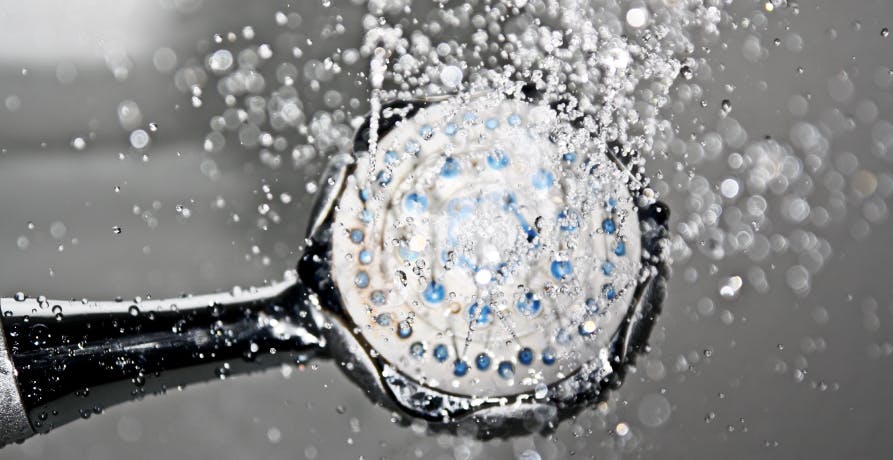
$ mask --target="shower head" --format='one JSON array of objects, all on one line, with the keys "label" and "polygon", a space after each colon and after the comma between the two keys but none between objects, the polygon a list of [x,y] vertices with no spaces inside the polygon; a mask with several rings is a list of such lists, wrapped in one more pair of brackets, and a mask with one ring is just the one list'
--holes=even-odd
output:
[{"label": "shower head", "polygon": [[429,422],[432,430],[474,426],[481,438],[545,429],[602,396],[607,387],[620,382],[624,367],[643,346],[662,299],[666,271],[661,254],[669,210],[654,200],[621,146],[592,136],[584,125],[529,91],[507,96],[501,92],[393,102],[370,114],[358,130],[352,150],[333,157],[323,176],[296,276],[277,286],[216,295],[127,302],[58,301],[22,296],[0,300],[3,333],[0,337],[0,441],[6,444],[98,412],[109,405],[182,384],[261,369],[288,361],[330,357],[376,402]]},{"label": "shower head", "polygon": [[353,154],[330,178],[331,214],[310,233],[312,242],[300,271],[305,285],[318,294],[321,307],[335,318],[331,342],[344,344],[345,355],[359,357],[346,368],[378,401],[393,402],[402,410],[449,427],[462,418],[486,419],[484,433],[501,434],[521,413],[532,412],[550,420],[598,397],[607,384],[618,381],[632,353],[641,347],[661,301],[665,273],[660,244],[666,232],[667,207],[652,200],[617,146],[595,139],[535,95],[512,97],[494,94],[395,102],[368,118],[358,133]]}]

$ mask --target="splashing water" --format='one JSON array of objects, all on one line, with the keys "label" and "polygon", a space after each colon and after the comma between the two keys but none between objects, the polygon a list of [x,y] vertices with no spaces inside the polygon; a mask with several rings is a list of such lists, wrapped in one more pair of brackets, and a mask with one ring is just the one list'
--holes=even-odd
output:
[{"label": "splashing water", "polygon": [[[659,111],[681,67],[680,56],[692,46],[683,31],[694,26],[712,29],[701,4],[679,5],[654,2],[629,8],[614,2],[485,2],[424,12],[427,21],[417,25],[410,20],[422,13],[401,2],[370,4],[378,19],[367,18],[362,54],[370,56],[371,126],[382,124],[380,107],[387,101],[429,101],[443,95],[459,94],[439,115],[417,115],[425,124],[400,127],[401,132],[418,132],[422,139],[390,139],[383,146],[374,127],[370,132],[367,178],[353,185],[361,191],[375,183],[392,188],[400,196],[412,189],[413,208],[431,203],[434,215],[467,216],[429,224],[412,216],[382,217],[373,205],[346,207],[401,232],[383,237],[385,250],[390,240],[400,242],[396,265],[376,276],[361,270],[363,289],[371,277],[385,282],[374,293],[390,292],[386,281],[390,272],[411,269],[420,279],[409,281],[425,291],[419,297],[401,295],[397,301],[381,299],[367,307],[371,329],[382,317],[407,326],[396,331],[398,338],[422,328],[422,337],[443,336],[454,341],[439,361],[455,359],[454,377],[427,366],[417,370],[409,359],[403,370],[435,387],[450,381],[452,388],[468,388],[463,382],[470,361],[486,371],[494,353],[514,377],[523,350],[542,355],[545,366],[520,379],[520,386],[495,386],[485,378],[476,379],[473,394],[496,395],[555,381],[553,362],[559,377],[575,371],[581,358],[598,354],[569,344],[579,336],[604,348],[621,318],[613,304],[627,304],[640,272],[638,242],[639,220],[630,218],[637,206],[646,207],[657,198],[644,171],[646,157],[653,154],[653,140],[660,127]],[[395,163],[408,154],[424,165],[431,150],[442,149],[447,157],[412,171],[418,185],[407,187],[399,168],[378,167],[376,162]],[[535,190],[557,184],[558,195],[539,203],[558,203],[557,209],[528,205],[516,196],[537,196],[536,192],[517,188],[532,174]],[[465,186],[452,192],[453,170],[472,169],[488,189]],[[443,318],[421,306],[391,313],[386,304],[440,304],[445,289],[451,306]],[[552,109],[540,117],[508,102],[531,93]],[[479,153],[459,139],[442,145],[438,136],[454,137],[458,130],[470,130],[466,138],[497,150]],[[542,310],[555,322],[524,320],[525,312]],[[382,350],[391,334],[365,336]],[[393,201],[386,192],[371,193],[370,202]],[[513,171],[513,162],[531,166],[540,173]],[[455,267],[467,269],[471,279],[457,278]],[[532,128],[512,133],[511,126],[539,127],[538,135]],[[492,323],[501,326],[483,334],[476,331]],[[437,44],[422,31],[437,29]],[[369,305],[360,298],[350,298],[347,305]],[[511,132],[508,140],[487,132]],[[365,325],[361,312],[354,312],[353,320]],[[491,109],[474,109],[480,98]],[[442,233],[424,231],[424,225],[442,229]],[[335,242],[335,254],[350,249]],[[339,284],[346,285],[353,273],[347,273]],[[621,159],[616,170],[609,156]],[[341,224],[348,230],[362,221]],[[531,276],[551,272],[551,279]],[[629,191],[636,193],[636,200],[623,195]],[[470,42],[453,39],[470,35]],[[512,353],[498,353],[509,345]],[[518,145],[511,140],[528,138]]]},{"label": "splashing water", "polygon": [[[285,49],[275,71],[275,83],[257,70],[275,58],[268,44],[251,45],[229,57],[212,50],[203,64],[181,68],[175,81],[200,107],[209,96],[206,86],[213,81],[227,108],[213,119],[204,146],[207,151],[220,151],[232,131],[244,147],[258,150],[262,164],[275,169],[287,163],[301,169],[313,158],[350,149],[350,140],[366,109],[371,109],[369,181],[373,181],[386,147],[377,136],[380,113],[389,101],[484,93],[496,104],[508,101],[530,86],[555,107],[558,119],[576,128],[553,134],[563,153],[576,153],[580,164],[600,162],[608,151],[623,159],[624,173],[604,180],[641,192],[645,200],[667,199],[674,210],[669,258],[686,282],[713,278],[715,291],[704,293],[695,310],[702,316],[713,315],[715,305],[746,294],[770,292],[769,271],[780,270],[788,289],[798,296],[808,295],[813,279],[830,259],[833,249],[823,233],[845,224],[853,238],[861,239],[888,216],[886,201],[893,192],[893,177],[863,164],[852,154],[831,155],[834,140],[852,130],[857,122],[866,126],[876,156],[884,159],[893,147],[893,127],[877,117],[877,106],[869,100],[858,103],[856,121],[833,108],[808,119],[810,101],[802,95],[791,96],[787,109],[798,119],[786,133],[772,137],[754,137],[756,130],[736,118],[735,88],[729,84],[718,102],[706,94],[708,86],[724,87],[717,79],[721,69],[703,56],[712,48],[725,48],[719,30],[745,34],[736,53],[752,64],[763,61],[771,49],[764,36],[768,15],[798,15],[797,6],[781,0],[766,2],[755,11],[734,12],[725,2],[709,0],[656,0],[639,2],[555,0],[486,1],[422,6],[399,0],[372,0],[362,21],[366,36],[356,49],[340,50],[328,58],[306,57],[303,48]],[[344,73],[347,68],[369,91],[368,105],[333,91],[324,93],[327,109],[312,111],[301,88],[294,86],[300,72],[319,90]],[[562,172],[560,178],[569,187],[586,188],[590,176],[562,168],[562,157],[544,155],[542,169]],[[841,104],[853,101],[854,83],[847,73],[836,74],[827,79],[828,96]],[[493,221],[483,228],[467,225],[458,239],[480,240],[501,223]],[[423,296],[429,281],[424,274],[407,278]],[[650,398],[660,415],[648,418],[665,422],[665,399]],[[589,213],[582,204],[593,195],[571,194],[572,207]],[[888,88],[893,76],[879,68],[874,83]],[[750,266],[724,266],[736,254],[745,254]],[[455,253],[453,262],[487,255],[469,250]],[[507,241],[499,241],[494,250],[499,255],[515,251]],[[411,234],[393,235],[407,248],[413,245]],[[626,423],[618,442],[634,442]],[[727,309],[719,317],[727,324],[736,319]],[[784,42],[789,49],[798,49],[796,36]],[[442,262],[434,255],[425,257],[430,267]]]},{"label": "splashing water", "polygon": [[[567,344],[586,338],[603,348],[623,317],[613,303],[629,303],[633,285],[646,274],[639,262],[639,223],[634,210],[658,199],[645,168],[646,158],[655,156],[656,135],[671,128],[659,113],[678,74],[692,71],[681,63],[694,47],[688,35],[692,29],[715,35],[720,10],[700,2],[648,2],[629,5],[611,1],[569,1],[483,2],[423,10],[404,2],[370,2],[362,46],[323,61],[306,60],[303,71],[318,85],[342,71],[338,62],[359,63],[359,55],[369,58],[365,83],[370,90],[369,153],[347,190],[358,189],[364,203],[392,203],[405,212],[395,217],[360,202],[341,205],[360,221],[336,221],[344,241],[335,238],[334,254],[351,254],[353,245],[367,244],[355,257],[362,264],[397,262],[378,272],[363,270],[341,274],[340,284],[356,286],[346,304],[366,309],[351,314],[385,330],[379,349],[388,349],[389,331],[404,340],[427,325],[453,343],[445,353],[432,343],[435,360],[456,359],[451,374],[463,378],[471,361],[482,371],[490,368],[493,351],[512,343],[518,355],[491,366],[511,383],[518,365],[530,363],[524,352],[540,355],[546,367],[560,361],[550,372],[518,375],[521,388],[499,389],[476,378],[472,381],[482,394],[523,391],[572,373],[588,355]],[[263,43],[234,53],[221,49],[210,52],[203,66],[189,66],[177,72],[177,83],[193,95],[193,105],[201,107],[208,71],[217,77],[216,86],[227,108],[212,120],[204,148],[218,152],[226,141],[225,131],[234,131],[244,147],[260,148],[262,162],[277,169],[289,140],[273,133],[296,129],[310,142],[292,147],[292,164],[298,168],[318,153],[345,151],[356,121],[347,126],[344,112],[317,111],[309,120],[295,82],[297,67],[288,61],[278,65],[275,76],[281,86],[263,98],[266,79],[257,69],[274,55]],[[389,101],[431,101],[448,96],[450,100],[418,117],[427,122],[417,128],[420,139],[378,139],[379,127]],[[481,177],[494,176],[486,188],[451,190],[450,179],[466,169]],[[433,386],[461,384],[448,373],[419,373],[408,363],[406,371]],[[450,304],[445,318],[417,306],[402,312],[389,310],[386,305],[405,303]],[[445,144],[446,158],[424,159],[442,133],[467,140]],[[404,180],[398,163],[407,154],[425,163]],[[430,223],[414,221],[413,215],[430,207],[451,219]],[[382,285],[395,271],[397,281],[416,294],[394,292]],[[381,221],[389,230],[373,245],[373,236],[383,233],[362,230],[364,225]],[[529,108],[510,101],[527,98],[534,91],[540,108]],[[425,344],[413,342],[408,353],[424,356]],[[479,146],[473,141],[492,132],[496,137]],[[258,209],[264,217],[274,213],[266,203]],[[522,197],[543,195],[535,206]],[[541,310],[555,323],[535,318]],[[531,190],[515,188],[530,179]],[[380,246],[397,256],[389,256],[374,249]]]}]

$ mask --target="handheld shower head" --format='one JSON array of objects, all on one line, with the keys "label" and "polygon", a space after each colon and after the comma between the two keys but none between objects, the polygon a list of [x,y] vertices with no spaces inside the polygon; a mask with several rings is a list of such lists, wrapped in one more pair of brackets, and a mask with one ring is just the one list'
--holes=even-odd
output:
[{"label": "handheld shower head", "polygon": [[[354,159],[338,177],[338,198],[324,232],[317,233],[304,259],[303,279],[341,326],[328,342],[343,345],[349,356],[363,350],[364,359],[349,361],[346,370],[378,400],[448,428],[469,417],[481,422],[483,436],[511,434],[519,416],[535,413],[542,422],[578,410],[582,403],[598,397],[608,382],[619,382],[624,366],[642,345],[662,299],[665,268],[660,253],[668,216],[666,206],[649,199],[640,181],[612,147],[592,138],[535,95],[509,98],[499,94],[463,95],[452,98],[391,103],[369,118],[358,134]],[[370,142],[372,124],[378,125],[376,142]]]},{"label": "handheld shower head", "polygon": [[376,401],[429,421],[432,428],[449,430],[468,422],[478,425],[481,438],[541,429],[601,396],[606,385],[619,382],[624,366],[643,345],[662,298],[665,269],[660,254],[669,211],[650,197],[615,148],[593,138],[536,95],[513,97],[492,93],[393,103],[372,114],[359,130],[353,152],[334,157],[324,175],[296,277],[279,285],[236,293],[133,302],[54,301],[41,298],[1,299],[3,338],[0,344],[0,416],[5,422],[0,441],[9,443],[89,415],[111,404],[186,383],[263,368],[286,361],[331,357]]}]

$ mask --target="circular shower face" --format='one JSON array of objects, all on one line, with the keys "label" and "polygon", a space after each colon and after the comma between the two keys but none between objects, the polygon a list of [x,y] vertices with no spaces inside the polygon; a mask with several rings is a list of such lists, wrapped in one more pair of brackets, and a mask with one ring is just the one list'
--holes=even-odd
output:
[{"label": "circular shower face", "polygon": [[557,114],[550,108],[519,101],[478,99],[467,102],[449,101],[429,105],[401,121],[377,143],[374,152],[360,156],[335,213],[333,243],[333,276],[346,310],[360,334],[379,357],[422,385],[452,394],[475,397],[506,396],[530,392],[573,375],[584,364],[603,356],[629,308],[641,269],[641,232],[625,172],[571,129],[557,121]]}]

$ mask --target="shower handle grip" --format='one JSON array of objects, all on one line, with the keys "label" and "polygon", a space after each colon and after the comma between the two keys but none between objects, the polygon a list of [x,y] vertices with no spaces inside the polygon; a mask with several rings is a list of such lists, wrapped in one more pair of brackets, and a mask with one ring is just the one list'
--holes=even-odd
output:
[{"label": "shower handle grip", "polygon": [[323,351],[323,343],[309,309],[303,287],[294,280],[246,291],[157,300],[92,302],[37,299],[0,298],[0,446],[19,441],[80,418],[86,418],[111,405],[183,385],[264,369],[287,362],[303,362]]}]

